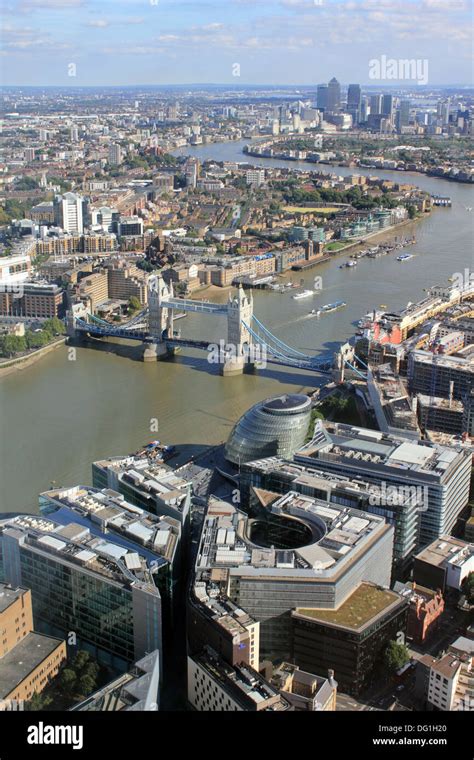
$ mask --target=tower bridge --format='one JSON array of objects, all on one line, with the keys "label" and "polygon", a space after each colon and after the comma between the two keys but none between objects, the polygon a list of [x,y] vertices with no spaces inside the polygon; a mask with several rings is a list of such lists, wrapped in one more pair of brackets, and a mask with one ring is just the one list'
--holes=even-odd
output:
[{"label": "tower bridge", "polygon": [[215,342],[207,340],[182,338],[179,331],[174,330],[175,312],[195,313],[227,317],[226,341],[220,340],[219,361],[224,376],[242,373],[246,366],[267,362],[331,375],[335,369],[335,377],[339,382],[343,380],[345,366],[358,371],[350,362],[354,360],[354,355],[347,343],[334,359],[332,352],[316,356],[308,355],[286,344],[275,336],[253,313],[253,300],[252,291],[248,296],[241,286],[222,304],[174,297],[172,283],[167,284],[159,273],[150,277],[148,284],[148,305],[125,324],[116,326],[91,314],[89,309],[82,304],[74,304],[67,316],[68,335],[87,334],[98,338],[111,337],[140,341],[144,345],[143,361],[154,361],[171,356],[178,347],[190,347],[209,351],[211,346],[216,346]]}]

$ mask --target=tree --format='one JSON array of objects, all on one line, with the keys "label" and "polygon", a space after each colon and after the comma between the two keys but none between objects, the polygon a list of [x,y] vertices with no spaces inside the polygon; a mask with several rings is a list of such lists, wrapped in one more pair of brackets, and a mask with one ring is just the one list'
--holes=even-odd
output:
[{"label": "tree", "polygon": [[471,572],[464,580],[462,584],[462,590],[465,595],[467,600],[469,604],[474,604],[474,572]]},{"label": "tree", "polygon": [[77,676],[75,671],[70,667],[65,667],[62,671],[59,677],[59,684],[61,689],[64,693],[69,695],[73,692],[75,684],[77,680]]},{"label": "tree", "polygon": [[48,332],[52,335],[61,335],[65,333],[65,327],[63,321],[56,317],[46,320],[43,325],[43,329]]},{"label": "tree", "polygon": [[131,313],[139,311],[142,308],[140,300],[135,296],[131,296],[128,302],[129,310]]},{"label": "tree", "polygon": [[410,219],[414,219],[416,216],[416,208],[414,205],[410,205],[408,208],[408,215]]},{"label": "tree", "polygon": [[48,344],[51,338],[50,334],[46,331],[42,330],[35,332],[28,330],[25,335],[27,346],[29,349],[40,348]]},{"label": "tree", "polygon": [[1,340],[1,351],[3,355],[10,358],[20,352],[25,351],[27,347],[27,343],[25,337],[21,336],[9,335],[5,335]]},{"label": "tree", "polygon": [[393,673],[397,671],[410,661],[410,656],[409,651],[405,644],[398,643],[397,641],[392,640],[388,644],[384,652],[384,662],[387,668]]},{"label": "tree", "polygon": [[53,699],[51,696],[47,695],[43,692],[39,693],[35,691],[32,696],[30,700],[26,702],[26,711],[42,711],[46,710],[48,706],[52,703]]},{"label": "tree", "polygon": [[72,665],[75,671],[78,672],[82,671],[92,660],[90,654],[85,650],[79,650],[76,655],[73,661]]},{"label": "tree", "polygon": [[92,693],[96,687],[96,680],[88,675],[84,675],[80,677],[78,685],[78,690],[81,696],[85,697]]}]

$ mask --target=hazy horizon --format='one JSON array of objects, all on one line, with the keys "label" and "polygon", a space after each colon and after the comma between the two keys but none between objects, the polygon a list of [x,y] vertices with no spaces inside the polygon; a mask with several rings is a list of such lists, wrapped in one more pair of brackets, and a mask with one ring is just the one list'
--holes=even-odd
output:
[{"label": "hazy horizon", "polygon": [[[328,81],[334,75],[341,82],[376,86],[369,74],[370,61],[384,56],[390,59],[426,61],[429,68],[428,87],[445,87],[462,82],[468,87],[472,82],[472,0],[15,0],[6,0],[3,15],[2,81],[5,86],[85,86],[177,86],[210,85],[252,87],[298,86],[302,79],[310,82],[305,87]],[[411,86],[409,81],[395,79],[384,80],[384,86]]]}]

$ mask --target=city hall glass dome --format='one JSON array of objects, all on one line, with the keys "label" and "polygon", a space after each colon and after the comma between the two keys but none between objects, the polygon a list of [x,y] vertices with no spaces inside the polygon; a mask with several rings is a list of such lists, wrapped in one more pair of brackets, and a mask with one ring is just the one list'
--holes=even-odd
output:
[{"label": "city hall glass dome", "polygon": [[301,394],[286,394],[267,399],[256,404],[247,411],[239,420],[234,427],[228,439],[225,449],[225,455],[227,460],[237,465],[257,459],[272,456],[289,457],[304,443],[310,421],[311,407],[311,401],[308,396]]}]

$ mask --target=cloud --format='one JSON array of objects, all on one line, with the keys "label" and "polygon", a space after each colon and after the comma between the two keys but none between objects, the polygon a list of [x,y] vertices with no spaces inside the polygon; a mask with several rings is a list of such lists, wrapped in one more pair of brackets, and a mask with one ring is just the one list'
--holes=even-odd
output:
[{"label": "cloud", "polygon": [[107,20],[103,19],[99,19],[95,20],[91,20],[86,23],[86,26],[94,28],[105,28],[109,26],[109,22]]},{"label": "cloud", "polygon": [[[42,32],[29,27],[16,27],[8,24],[3,26],[3,45],[4,53],[18,53],[39,50],[45,52],[54,44],[49,33]],[[67,42],[54,43],[55,50],[62,50],[71,49]]]},{"label": "cloud", "polygon": [[144,23],[144,19],[140,17],[124,17],[126,18],[96,19],[92,19],[85,23],[87,27],[103,29],[112,26],[126,26],[139,25]]}]

